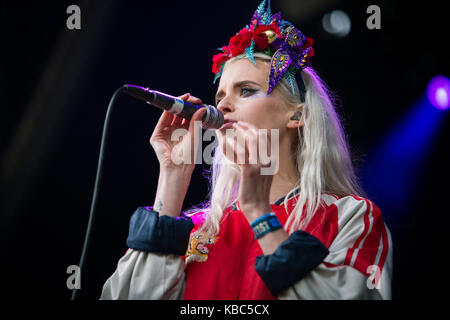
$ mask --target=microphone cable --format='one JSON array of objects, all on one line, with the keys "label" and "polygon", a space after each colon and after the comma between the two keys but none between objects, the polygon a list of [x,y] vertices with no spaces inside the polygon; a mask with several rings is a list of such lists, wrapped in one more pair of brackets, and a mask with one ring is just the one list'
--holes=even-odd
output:
[{"label": "microphone cable", "polygon": [[[122,86],[115,91],[110,100],[108,106],[104,123],[99,156],[96,175],[94,189],[92,198],[88,223],[83,247],[80,259],[79,265],[79,269],[80,283],[82,278],[81,276],[83,272],[85,266],[87,253],[89,248],[91,234],[92,232],[92,228],[95,215],[95,211],[97,206],[98,192],[100,185],[103,169],[103,163],[106,139],[108,135],[109,124],[111,116],[112,110],[119,94],[124,90],[124,87]],[[75,287],[73,289],[71,300],[76,300],[79,289]]]},{"label": "microphone cable", "polygon": [[[146,101],[142,95],[147,95],[149,91],[148,89],[131,85],[124,85],[115,91],[110,100],[108,106],[104,123],[97,169],[93,194],[92,198],[88,223],[79,264],[79,278],[81,283],[81,276],[84,270],[86,262],[86,258],[89,247],[93,224],[97,205],[98,193],[103,171],[103,165],[105,146],[108,135],[109,125],[112,111],[118,96],[121,92],[125,92],[139,99]],[[223,117],[222,113],[212,106],[204,105],[207,110],[203,120],[204,128],[216,128],[221,126],[223,122]],[[195,112],[197,107],[190,106],[188,104],[185,111],[180,112],[180,116],[184,117],[189,116]],[[71,300],[76,300],[77,294],[79,290],[75,286],[73,289]],[[160,93],[159,94],[164,97],[164,94]],[[159,107],[164,109],[165,108],[160,106]],[[168,97],[171,99],[174,97]]]}]

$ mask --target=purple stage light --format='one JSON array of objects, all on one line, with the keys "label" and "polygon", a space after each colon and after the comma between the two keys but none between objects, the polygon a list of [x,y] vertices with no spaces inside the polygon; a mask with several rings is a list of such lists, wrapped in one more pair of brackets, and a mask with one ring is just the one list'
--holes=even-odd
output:
[{"label": "purple stage light", "polygon": [[435,107],[442,110],[447,110],[450,106],[450,79],[444,76],[437,75],[430,82],[427,89],[427,94],[429,102]]}]

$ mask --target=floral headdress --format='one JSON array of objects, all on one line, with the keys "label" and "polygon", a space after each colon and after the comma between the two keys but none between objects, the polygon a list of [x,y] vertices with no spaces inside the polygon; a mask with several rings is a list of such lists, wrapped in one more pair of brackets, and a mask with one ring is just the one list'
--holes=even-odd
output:
[{"label": "floral headdress", "polygon": [[271,56],[268,95],[284,76],[288,81],[292,89],[293,94],[295,94],[294,83],[296,78],[299,87],[301,100],[304,101],[305,89],[300,73],[306,67],[310,65],[310,58],[314,55],[313,42],[313,38],[307,38],[289,22],[281,18],[281,12],[271,15],[270,0],[267,1],[267,9],[266,6],[266,0],[263,0],[254,13],[251,19],[250,25],[248,25],[231,38],[228,45],[218,49],[222,52],[213,56],[213,65],[212,70],[215,75],[214,82],[222,75],[223,67],[226,61],[241,54],[245,54],[252,63],[256,64],[254,57],[254,52],[259,51]]}]

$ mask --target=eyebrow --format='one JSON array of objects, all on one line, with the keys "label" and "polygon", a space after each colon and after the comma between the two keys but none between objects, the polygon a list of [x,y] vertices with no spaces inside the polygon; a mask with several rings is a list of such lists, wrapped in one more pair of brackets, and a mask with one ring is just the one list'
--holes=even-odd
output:
[{"label": "eyebrow", "polygon": [[[242,81],[241,81],[234,83],[233,88],[236,88],[241,86],[245,84],[254,84],[260,87],[262,86],[258,83],[250,80],[244,80]],[[215,96],[215,101],[218,102],[216,101],[224,95],[224,94],[223,90],[221,90],[217,92]]]}]

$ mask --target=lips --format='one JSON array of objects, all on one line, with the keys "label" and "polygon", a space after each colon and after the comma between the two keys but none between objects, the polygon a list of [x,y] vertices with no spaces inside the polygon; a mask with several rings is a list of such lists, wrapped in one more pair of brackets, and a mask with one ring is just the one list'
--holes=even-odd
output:
[{"label": "lips", "polygon": [[223,124],[219,130],[222,130],[227,128],[231,128],[233,123],[238,122],[233,120],[227,119],[225,119]]}]

